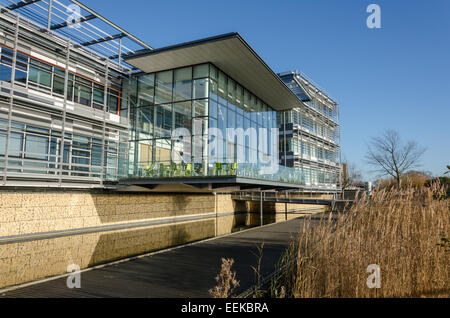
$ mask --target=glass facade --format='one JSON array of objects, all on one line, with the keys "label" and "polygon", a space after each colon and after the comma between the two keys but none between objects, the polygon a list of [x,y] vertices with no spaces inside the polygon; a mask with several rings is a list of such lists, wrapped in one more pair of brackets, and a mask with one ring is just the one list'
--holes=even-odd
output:
[{"label": "glass facade", "polygon": [[276,113],[272,108],[212,64],[207,63],[149,74],[142,74],[131,80],[135,83],[128,85],[132,89],[123,93],[135,101],[131,109],[130,176],[209,175],[217,175],[236,172],[238,165],[264,165],[279,146],[270,141],[272,129],[277,129]]}]

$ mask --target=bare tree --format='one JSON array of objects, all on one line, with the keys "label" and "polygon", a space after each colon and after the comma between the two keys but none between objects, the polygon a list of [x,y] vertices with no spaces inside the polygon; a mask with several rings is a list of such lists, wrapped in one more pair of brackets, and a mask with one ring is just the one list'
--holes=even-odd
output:
[{"label": "bare tree", "polygon": [[421,147],[414,141],[410,141],[406,143],[403,143],[398,132],[390,129],[385,131],[381,137],[372,137],[367,152],[366,159],[369,164],[375,167],[374,172],[378,172],[380,176],[387,175],[392,176],[396,181],[398,187],[400,188],[401,184],[401,176],[407,171],[420,165],[419,161],[426,149]]}]

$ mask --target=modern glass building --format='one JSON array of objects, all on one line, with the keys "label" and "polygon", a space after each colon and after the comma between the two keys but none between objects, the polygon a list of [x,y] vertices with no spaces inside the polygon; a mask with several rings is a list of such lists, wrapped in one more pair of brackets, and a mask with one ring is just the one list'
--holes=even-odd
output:
[{"label": "modern glass building", "polygon": [[283,165],[293,168],[301,173],[302,182],[306,185],[325,189],[334,187],[338,182],[340,178],[340,141],[339,108],[338,103],[330,97],[307,77],[300,73],[291,71],[278,74],[281,78],[304,103],[302,106],[288,111],[278,113],[278,123],[281,128],[280,141],[280,160]]},{"label": "modern glass building", "polygon": [[0,28],[0,186],[132,189],[162,191],[205,191],[255,189],[274,189],[331,192],[338,190],[339,138],[338,105],[304,78],[294,73],[277,75],[259,56],[238,33],[232,33],[158,49],[153,48],[76,0],[81,10],[78,18],[73,21],[67,15],[68,4],[60,0],[46,6],[38,1],[1,1]]}]

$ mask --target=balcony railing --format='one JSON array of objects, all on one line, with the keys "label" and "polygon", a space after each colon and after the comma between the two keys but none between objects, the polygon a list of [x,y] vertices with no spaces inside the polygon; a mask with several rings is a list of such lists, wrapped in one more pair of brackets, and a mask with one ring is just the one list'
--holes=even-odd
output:
[{"label": "balcony railing", "polygon": [[256,163],[239,163],[235,162],[229,163],[221,163],[217,162],[208,164],[202,163],[170,163],[166,164],[162,163],[139,163],[130,166],[129,178],[174,178],[205,177],[238,177],[250,179],[272,181],[306,186],[316,188],[336,189],[336,184],[331,183],[305,182],[305,176],[298,170],[280,165],[270,166],[266,164]]}]

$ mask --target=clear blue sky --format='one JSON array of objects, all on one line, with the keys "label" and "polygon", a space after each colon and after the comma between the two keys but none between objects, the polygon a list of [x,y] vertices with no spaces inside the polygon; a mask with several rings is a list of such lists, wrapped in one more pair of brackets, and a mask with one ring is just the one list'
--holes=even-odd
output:
[{"label": "clear blue sky", "polygon": [[[377,136],[387,128],[397,129],[405,140],[414,140],[427,148],[421,169],[440,176],[445,170],[445,166],[450,163],[450,0],[421,1],[405,0],[281,0],[275,1],[253,0],[218,0],[168,1],[136,0],[132,1],[114,0],[84,0],[83,2],[155,48],[230,32],[239,32],[275,72],[299,69],[322,87],[341,104],[341,139],[343,155],[365,172],[366,177],[372,176],[364,161],[366,145],[371,136]],[[381,8],[381,29],[368,29],[366,25],[366,6],[376,2]]]}]

